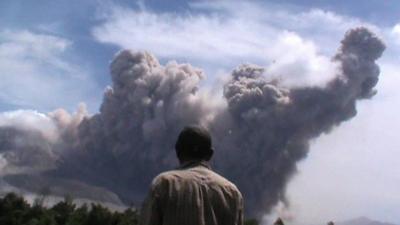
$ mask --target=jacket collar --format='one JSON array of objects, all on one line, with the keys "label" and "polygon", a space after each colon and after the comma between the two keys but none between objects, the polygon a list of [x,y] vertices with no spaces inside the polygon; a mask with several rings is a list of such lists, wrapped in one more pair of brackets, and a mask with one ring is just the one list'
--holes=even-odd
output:
[{"label": "jacket collar", "polygon": [[211,169],[211,167],[207,161],[202,160],[200,161],[189,161],[182,164],[177,168],[180,169],[186,169],[194,167],[201,166],[207,168],[207,169]]}]

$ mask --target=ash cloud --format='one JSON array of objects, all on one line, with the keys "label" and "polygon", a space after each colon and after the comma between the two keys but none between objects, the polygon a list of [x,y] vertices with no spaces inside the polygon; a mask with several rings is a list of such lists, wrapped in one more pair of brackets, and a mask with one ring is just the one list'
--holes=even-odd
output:
[{"label": "ash cloud", "polygon": [[[213,165],[215,169],[236,183],[245,196],[247,215],[258,216],[269,211],[279,202],[286,202],[285,195],[286,184],[296,171],[296,163],[307,156],[310,141],[356,115],[356,101],[372,97],[376,92],[374,88],[378,81],[379,68],[375,62],[383,53],[385,46],[375,35],[365,28],[357,28],[347,32],[337,53],[331,61],[339,66],[335,77],[323,87],[289,87],[282,85],[280,80],[271,80],[265,72],[265,68],[254,65],[242,65],[235,69],[223,89],[223,104],[214,104],[213,99],[218,98],[199,89],[199,83],[203,77],[202,71],[187,64],[169,63],[163,67],[152,54],[144,52],[137,53],[125,50],[117,54],[111,65],[112,86],[106,89],[99,113],[89,117],[82,106],[73,116],[60,109],[46,116],[57,132],[55,137],[49,138],[36,129],[20,129],[15,126],[1,126],[0,137],[1,167],[6,168],[25,164],[23,156],[35,156],[37,151],[44,153],[37,158],[31,158],[31,167],[52,164],[48,168],[30,172],[43,177],[80,181],[93,186],[103,188],[115,193],[126,203],[140,203],[152,178],[158,173],[177,165],[173,148],[178,133],[186,124],[201,124],[209,128],[212,133],[216,150]],[[18,164],[5,154],[15,154],[23,163]],[[17,145],[17,139],[28,140],[23,148]],[[12,183],[12,172],[2,176]]]},{"label": "ash cloud", "polygon": [[[234,71],[231,80],[224,86],[224,96],[228,103],[227,112],[216,119],[213,125],[217,124],[215,132],[219,134],[218,148],[222,151],[218,160],[222,171],[227,171],[228,176],[233,180],[237,181],[239,186],[246,196],[248,211],[263,213],[258,209],[269,209],[279,201],[286,202],[285,195],[285,189],[287,182],[296,171],[296,162],[307,156],[310,140],[314,138],[356,115],[356,101],[372,97],[376,92],[373,88],[377,84],[379,73],[379,68],[375,62],[381,55],[385,48],[382,42],[365,28],[357,28],[347,33],[338,52],[332,60],[340,65],[337,76],[323,88],[317,87],[306,87],[289,89],[280,87],[277,81],[269,81],[262,74],[262,68],[249,65],[242,65]],[[217,123],[223,121],[221,125]]]}]

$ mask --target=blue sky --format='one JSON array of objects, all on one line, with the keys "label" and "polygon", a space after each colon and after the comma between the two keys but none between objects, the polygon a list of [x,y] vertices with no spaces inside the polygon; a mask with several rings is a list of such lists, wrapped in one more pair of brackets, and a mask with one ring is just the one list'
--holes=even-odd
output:
[{"label": "blue sky", "polygon": [[80,102],[86,102],[89,112],[96,113],[100,104],[103,91],[110,82],[108,65],[119,49],[147,50],[155,54],[163,64],[170,60],[190,63],[204,70],[207,78],[203,83],[204,87],[217,92],[231,70],[241,63],[250,62],[267,67],[267,73],[281,74],[289,85],[322,85],[330,76],[320,76],[331,70],[329,60],[336,50],[346,30],[358,26],[367,26],[385,41],[388,47],[381,61],[382,77],[378,87],[378,95],[371,101],[364,101],[358,105],[359,114],[356,118],[314,142],[309,157],[301,163],[299,175],[289,184],[288,193],[292,202],[293,213],[297,223],[322,222],[337,218],[344,219],[364,215],[390,222],[400,224],[400,192],[396,190],[400,181],[399,144],[396,131],[400,126],[398,102],[400,101],[399,84],[400,20],[400,0],[341,1],[303,0],[273,1],[174,1],[152,0],[145,1],[77,0],[6,0],[0,2],[0,111],[31,109],[45,113],[61,107],[71,112],[75,110]]}]

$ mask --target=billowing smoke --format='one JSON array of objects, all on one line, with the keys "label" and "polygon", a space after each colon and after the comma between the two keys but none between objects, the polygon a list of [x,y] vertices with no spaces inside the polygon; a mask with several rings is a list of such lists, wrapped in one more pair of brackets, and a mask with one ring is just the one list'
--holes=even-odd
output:
[{"label": "billowing smoke", "polygon": [[228,176],[233,180],[238,181],[239,186],[246,196],[248,210],[255,212],[259,209],[269,209],[279,201],[286,202],[285,195],[285,187],[287,182],[296,171],[296,163],[307,155],[309,147],[309,141],[324,132],[329,132],[332,128],[356,115],[356,100],[372,97],[375,93],[373,87],[377,84],[379,73],[379,68],[374,61],[380,57],[384,49],[384,44],[366,29],[360,28],[348,32],[339,51],[332,61],[340,64],[337,76],[324,87],[306,87],[290,89],[280,87],[278,81],[268,81],[264,75],[262,68],[250,65],[243,65],[233,71],[231,80],[224,86],[224,96],[228,103],[227,111],[217,117],[212,125],[218,136],[217,148],[222,150],[217,161],[222,171],[227,171]]},{"label": "billowing smoke", "polygon": [[188,124],[205,124],[207,119],[212,113],[211,108],[207,107],[206,99],[198,93],[197,86],[202,76],[201,71],[188,65],[181,65],[174,62],[168,63],[165,67],[160,65],[154,57],[147,53],[134,53],[130,51],[122,51],[116,57],[111,65],[111,71],[113,86],[106,90],[99,114],[83,120],[78,129],[74,151],[66,157],[55,175],[62,174],[69,177],[90,182],[98,186],[102,186],[117,192],[122,199],[137,202],[143,197],[153,176],[162,170],[169,169],[176,165],[173,147],[178,134],[183,127]]},{"label": "billowing smoke", "polygon": [[[375,93],[374,88],[378,81],[379,69],[375,62],[381,56],[385,47],[377,37],[365,28],[356,28],[347,33],[338,52],[331,61],[337,66],[336,77],[323,87],[298,87],[292,88],[282,85],[279,80],[270,79],[264,68],[253,65],[241,65],[232,72],[232,76],[223,87],[223,104],[213,100],[220,98],[206,93],[199,88],[199,83],[203,76],[201,71],[189,65],[171,62],[163,67],[150,53],[125,51],[118,53],[111,65],[112,86],[106,89],[99,114],[88,116],[83,107],[73,116],[61,109],[44,116],[50,128],[40,130],[35,127],[2,124],[0,132],[0,164],[5,180],[15,186],[23,186],[16,177],[29,174],[46,178],[80,182],[116,193],[125,202],[138,204],[144,197],[151,179],[158,173],[178,165],[173,148],[178,133],[186,124],[201,124],[209,128],[212,133],[216,151],[212,164],[216,170],[236,183],[244,195],[248,214],[259,216],[270,211],[278,202],[286,202],[285,195],[286,184],[296,171],[296,163],[307,156],[310,141],[356,115],[356,101],[372,97]],[[28,171],[16,170],[26,165],[36,169]]]}]

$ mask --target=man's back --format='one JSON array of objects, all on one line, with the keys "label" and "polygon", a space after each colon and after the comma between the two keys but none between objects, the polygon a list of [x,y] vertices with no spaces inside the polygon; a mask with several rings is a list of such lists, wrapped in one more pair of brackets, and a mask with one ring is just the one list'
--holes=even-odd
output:
[{"label": "man's back", "polygon": [[149,197],[144,205],[143,218],[144,225],[236,225],[243,225],[243,200],[241,194],[234,184],[211,170],[206,163],[186,163],[179,169],[165,172],[156,177],[153,181]]}]

